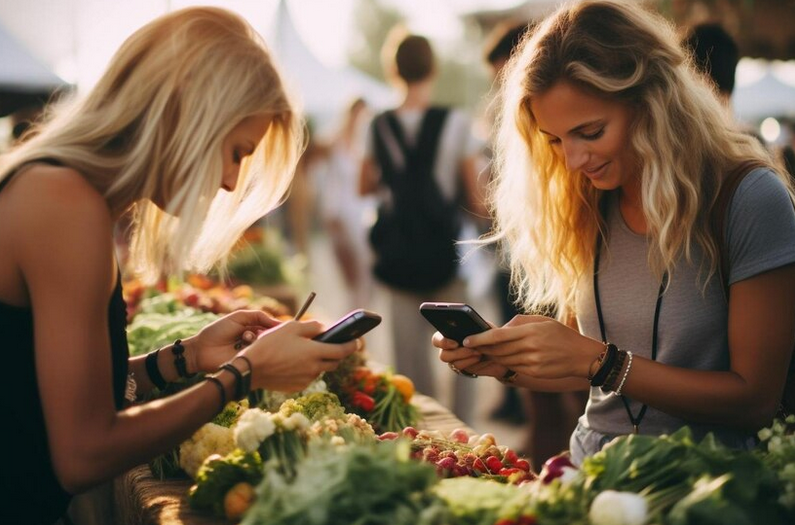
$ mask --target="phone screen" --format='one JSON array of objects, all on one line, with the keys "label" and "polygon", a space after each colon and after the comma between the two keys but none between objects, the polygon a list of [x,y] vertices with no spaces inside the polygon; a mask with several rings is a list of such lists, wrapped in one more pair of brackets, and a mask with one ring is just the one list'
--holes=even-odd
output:
[{"label": "phone screen", "polygon": [[420,312],[442,335],[461,344],[465,337],[488,330],[492,327],[470,306],[464,303],[435,303],[425,302],[420,307]]},{"label": "phone screen", "polygon": [[382,319],[380,315],[363,309],[358,309],[347,314],[324,332],[313,338],[314,340],[327,343],[340,344],[353,340],[363,335],[379,325]]}]

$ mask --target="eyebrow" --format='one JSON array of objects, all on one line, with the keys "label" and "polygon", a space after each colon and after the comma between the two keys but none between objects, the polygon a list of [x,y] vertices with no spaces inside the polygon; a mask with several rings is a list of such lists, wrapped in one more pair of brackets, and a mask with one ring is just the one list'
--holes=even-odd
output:
[{"label": "eyebrow", "polygon": [[[603,124],[605,119],[597,119],[595,120],[589,121],[581,124],[571,129],[566,133],[570,135],[579,132],[588,127],[598,124]],[[540,131],[546,135],[555,136],[551,133],[539,128]]]}]

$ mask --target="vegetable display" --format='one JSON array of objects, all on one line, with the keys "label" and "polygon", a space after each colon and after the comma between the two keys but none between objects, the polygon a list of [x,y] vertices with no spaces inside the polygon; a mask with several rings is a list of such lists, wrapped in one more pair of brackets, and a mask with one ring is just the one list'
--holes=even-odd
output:
[{"label": "vegetable display", "polygon": [[[795,523],[795,415],[759,431],[759,447],[750,451],[728,449],[709,435],[697,443],[687,426],[668,436],[629,435],[616,438],[577,469],[566,454],[550,458],[537,473],[527,461],[488,433],[477,435],[460,428],[447,433],[419,428],[412,381],[407,376],[371,369],[362,350],[343,360],[337,370],[322,375],[304,391],[290,395],[264,391],[253,392],[247,401],[229,403],[220,414],[174,450],[149,463],[153,473],[160,478],[186,474],[195,480],[187,495],[190,506],[218,517],[247,524],[470,525],[730,525]],[[130,348],[137,354],[196,332],[218,315],[187,304],[184,288],[174,286],[137,298],[129,330]],[[190,383],[180,383],[168,387],[176,391]],[[194,279],[191,289],[206,285]],[[236,292],[242,299],[248,292],[242,288]]]}]

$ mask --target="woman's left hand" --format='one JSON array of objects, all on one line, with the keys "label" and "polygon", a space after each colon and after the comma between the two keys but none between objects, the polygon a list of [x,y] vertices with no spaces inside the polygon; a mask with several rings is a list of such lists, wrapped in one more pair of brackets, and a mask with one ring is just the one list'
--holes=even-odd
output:
[{"label": "woman's left hand", "polygon": [[464,340],[464,346],[473,349],[495,363],[511,369],[521,374],[540,379],[559,379],[569,377],[587,377],[591,363],[596,359],[604,347],[602,343],[584,336],[577,331],[554,319],[548,317],[531,315],[518,315],[504,326],[471,336]]},{"label": "woman's left hand", "polygon": [[190,338],[184,342],[186,348],[192,348],[192,352],[186,352],[186,356],[192,365],[188,367],[190,372],[213,372],[220,366],[234,357],[243,347],[255,341],[259,333],[282,323],[259,310],[239,310],[226,315],[204,327],[197,335]]}]

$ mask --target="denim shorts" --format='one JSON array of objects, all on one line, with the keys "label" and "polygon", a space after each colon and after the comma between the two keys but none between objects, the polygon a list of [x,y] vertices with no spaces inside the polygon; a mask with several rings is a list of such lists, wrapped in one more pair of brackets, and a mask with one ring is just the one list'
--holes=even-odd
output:
[{"label": "denim shorts", "polygon": [[606,435],[593,430],[587,427],[580,421],[572,434],[570,441],[570,445],[571,461],[575,466],[580,467],[585,457],[590,456],[601,450],[608,443],[619,435]]}]

